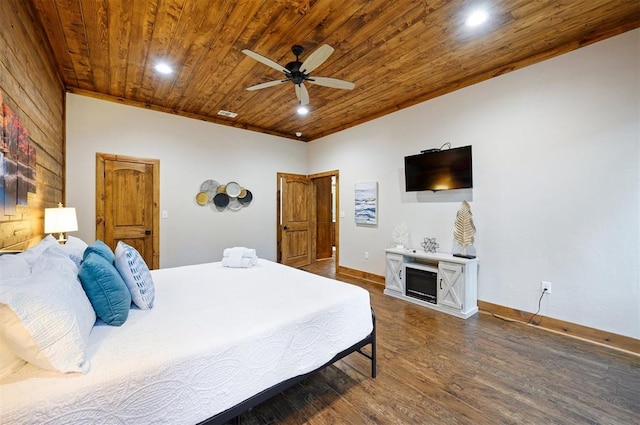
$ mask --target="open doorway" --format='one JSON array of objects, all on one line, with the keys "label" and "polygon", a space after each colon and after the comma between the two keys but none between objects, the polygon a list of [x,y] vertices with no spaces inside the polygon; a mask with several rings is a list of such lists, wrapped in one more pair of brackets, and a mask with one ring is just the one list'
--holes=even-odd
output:
[{"label": "open doorway", "polygon": [[335,245],[335,175],[313,178],[312,180],[315,190],[316,218],[316,260],[330,259],[334,257]]},{"label": "open doorway", "polygon": [[339,208],[339,172],[335,170],[306,176],[284,173],[278,173],[277,207],[277,262],[297,267],[302,267],[321,261],[328,264],[330,262],[334,273],[337,269],[339,264],[339,221],[337,220]]}]

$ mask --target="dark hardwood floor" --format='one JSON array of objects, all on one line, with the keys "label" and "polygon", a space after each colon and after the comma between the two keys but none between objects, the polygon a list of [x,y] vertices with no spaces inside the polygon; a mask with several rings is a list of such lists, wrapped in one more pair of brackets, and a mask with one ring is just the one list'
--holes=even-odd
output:
[{"label": "dark hardwood floor", "polygon": [[[241,416],[241,425],[270,424],[543,424],[640,424],[640,356],[630,354],[519,323],[505,321],[487,314],[479,314],[464,320],[383,295],[381,286],[338,275],[337,279],[356,284],[369,290],[377,319],[378,377],[370,378],[370,361],[355,353],[322,371]],[[318,274],[330,275],[334,267],[332,261],[323,261],[305,269]]]}]

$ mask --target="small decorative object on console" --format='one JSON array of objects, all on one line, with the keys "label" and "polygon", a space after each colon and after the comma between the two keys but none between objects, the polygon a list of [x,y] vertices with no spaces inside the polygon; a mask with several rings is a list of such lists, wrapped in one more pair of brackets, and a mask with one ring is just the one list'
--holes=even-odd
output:
[{"label": "small decorative object on console", "polygon": [[436,253],[436,251],[439,247],[439,245],[437,242],[435,237],[433,238],[424,238],[424,240],[421,244],[425,252],[430,253]]},{"label": "small decorative object on console", "polygon": [[472,215],[469,204],[465,201],[463,201],[459,210],[457,213],[454,228],[454,238],[461,248],[461,252],[452,254],[455,256],[463,258],[476,258],[475,255],[468,255],[465,249],[473,244],[476,231],[473,221]]},{"label": "small decorative object on console", "polygon": [[395,227],[392,233],[392,238],[395,243],[397,248],[404,248],[408,244],[409,236],[409,229],[405,223],[401,223]]}]

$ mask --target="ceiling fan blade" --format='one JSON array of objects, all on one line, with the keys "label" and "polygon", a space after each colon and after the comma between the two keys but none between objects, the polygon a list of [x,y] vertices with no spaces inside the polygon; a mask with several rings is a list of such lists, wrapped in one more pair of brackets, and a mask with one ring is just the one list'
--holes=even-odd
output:
[{"label": "ceiling fan blade", "polygon": [[246,90],[251,91],[253,91],[265,88],[274,86],[282,83],[288,80],[273,80],[275,81],[271,81],[259,84],[246,88]]},{"label": "ceiling fan blade", "polygon": [[296,95],[300,103],[300,105],[308,105],[309,103],[309,96],[308,91],[304,85],[304,84],[300,83],[300,84],[295,85],[295,89]]},{"label": "ceiling fan blade", "polygon": [[289,71],[286,68],[271,60],[267,58],[248,49],[245,49],[241,51],[248,56],[264,64],[281,72],[286,73]]},{"label": "ceiling fan blade", "polygon": [[324,44],[318,48],[308,56],[306,60],[302,63],[300,67],[300,71],[307,74],[311,72],[327,60],[334,50],[330,45]]},{"label": "ceiling fan blade", "polygon": [[307,81],[312,84],[333,88],[350,90],[356,87],[354,83],[338,79],[326,77],[313,77],[307,80]]}]

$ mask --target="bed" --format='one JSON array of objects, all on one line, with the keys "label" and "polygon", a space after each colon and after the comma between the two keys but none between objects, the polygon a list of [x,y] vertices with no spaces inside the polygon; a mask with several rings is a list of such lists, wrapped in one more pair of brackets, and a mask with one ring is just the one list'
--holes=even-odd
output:
[{"label": "bed", "polygon": [[367,291],[359,287],[308,273],[259,258],[254,268],[224,268],[220,262],[156,270],[151,272],[155,289],[155,303],[150,311],[132,308],[125,323],[117,327],[98,322],[91,329],[86,349],[86,358],[89,363],[86,373],[63,373],[45,370],[29,363],[0,381],[0,423],[42,423],[50,424],[115,423],[222,424],[305,378],[310,374],[354,352],[367,356],[371,361],[371,376],[375,378],[375,319]]}]

